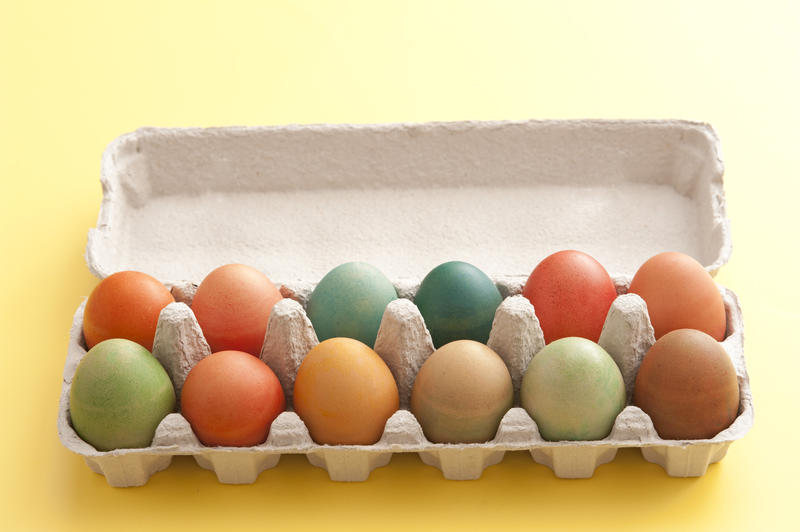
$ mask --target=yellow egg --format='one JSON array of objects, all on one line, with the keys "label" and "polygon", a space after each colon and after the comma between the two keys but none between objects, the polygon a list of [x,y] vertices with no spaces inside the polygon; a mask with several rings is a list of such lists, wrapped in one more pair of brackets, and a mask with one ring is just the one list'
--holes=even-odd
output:
[{"label": "yellow egg", "polygon": [[399,396],[396,383],[388,367],[376,352],[358,340],[347,338],[332,338],[322,342],[309,351],[299,368],[294,387],[293,398],[295,411],[308,427],[312,439],[317,443],[335,445],[368,445],[377,442],[382,434],[387,420],[399,408]]}]

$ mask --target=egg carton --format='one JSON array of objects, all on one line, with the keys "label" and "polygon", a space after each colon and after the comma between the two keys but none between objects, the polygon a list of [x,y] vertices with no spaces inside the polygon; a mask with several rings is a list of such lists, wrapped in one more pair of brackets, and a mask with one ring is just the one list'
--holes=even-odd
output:
[{"label": "egg carton", "polygon": [[[684,251],[701,261],[712,275],[729,257],[731,248],[722,187],[722,166],[717,139],[709,125],[683,121],[529,121],[200,129],[145,129],[120,137],[104,152],[102,175],[104,194],[97,228],[90,231],[86,254],[90,270],[102,278],[116,271],[134,269],[150,273],[169,285],[177,301],[161,311],[153,352],[172,378],[178,396],[188,370],[210,351],[190,307],[196,285],[212,268],[231,261],[254,265],[279,282],[285,298],[273,308],[261,355],[280,378],[289,408],[276,419],[264,444],[245,448],[202,446],[181,414],[170,414],[161,422],[150,447],[99,452],[78,437],[69,421],[69,385],[85,350],[82,335],[83,304],[75,314],[65,368],[58,424],[61,441],[115,486],[142,485],[154,473],[168,467],[173,455],[190,455],[225,483],[251,483],[285,454],[305,454],[311,464],[325,468],[333,480],[364,481],[374,468],[388,464],[394,452],[414,452],[450,479],[477,479],[486,467],[501,462],[506,451],[525,450],[561,478],[590,478],[596,467],[613,459],[619,447],[635,447],[673,476],[699,476],[750,428],[754,417],[744,356],[741,311],[734,292],[721,287],[727,315],[727,334],[723,346],[735,365],[740,387],[739,415],[730,427],[709,440],[661,440],[646,413],[628,403],[606,439],[586,442],[543,441],[533,420],[519,405],[519,387],[525,367],[545,342],[532,305],[519,293],[527,274],[546,254],[571,247],[591,253],[613,273],[618,292],[599,341],[620,366],[629,399],[639,362],[655,340],[643,300],[626,292],[631,272],[648,257],[664,250]],[[388,420],[382,438],[372,446],[317,445],[291,407],[293,380],[302,358],[318,341],[303,307],[316,282],[331,268],[350,259],[371,262],[390,276],[400,296],[385,311],[375,346],[396,377],[402,407]],[[504,298],[496,314],[488,344],[506,361],[515,388],[515,406],[503,417],[494,440],[481,444],[435,444],[426,440],[418,422],[407,409],[414,376],[434,347],[413,299],[422,276],[436,264],[455,259],[471,262],[491,275]]]},{"label": "egg carton", "polygon": [[[722,460],[731,441],[740,438],[752,423],[752,404],[742,350],[742,326],[740,308],[733,292],[722,289],[728,318],[727,337],[722,344],[735,366],[740,387],[740,413],[732,425],[709,440],[665,441],[658,436],[648,415],[630,404],[620,413],[607,439],[585,442],[548,442],[541,437],[535,422],[518,403],[520,384],[529,361],[546,344],[533,307],[521,294],[507,297],[497,310],[488,345],[502,357],[510,371],[516,397],[515,406],[503,417],[494,440],[481,444],[435,444],[427,441],[416,418],[407,410],[416,373],[434,348],[422,317],[411,299],[399,299],[389,304],[382,321],[375,347],[397,380],[401,407],[387,422],[382,438],[375,445],[343,446],[319,445],[313,442],[303,421],[290,409],[277,417],[264,444],[245,448],[202,446],[186,420],[178,413],[168,415],[159,426],[150,448],[98,452],[78,437],[69,424],[69,383],[79,360],[86,354],[81,331],[82,306],[76,315],[72,332],[60,417],[61,437],[70,448],[83,456],[94,471],[104,474],[112,486],[142,485],[154,473],[167,467],[173,455],[192,455],[201,467],[213,470],[221,483],[252,483],[263,470],[276,466],[282,454],[305,454],[311,464],[325,468],[333,480],[365,481],[373,469],[388,464],[394,452],[417,452],[425,463],[439,468],[447,479],[477,479],[486,467],[501,462],[506,451],[528,450],[535,461],[550,467],[559,478],[591,478],[596,467],[613,460],[619,447],[639,447],[647,461],[658,463],[672,476],[701,476],[710,463]],[[318,341],[301,304],[289,298],[280,301],[273,310],[260,358],[273,369],[280,381],[290,405],[296,372],[304,356]],[[635,294],[618,295],[610,310],[599,342],[620,366],[629,399],[640,362],[655,340],[644,301]],[[164,365],[178,394],[191,367],[210,351],[183,291],[182,301],[170,304],[161,312],[153,353]]]}]

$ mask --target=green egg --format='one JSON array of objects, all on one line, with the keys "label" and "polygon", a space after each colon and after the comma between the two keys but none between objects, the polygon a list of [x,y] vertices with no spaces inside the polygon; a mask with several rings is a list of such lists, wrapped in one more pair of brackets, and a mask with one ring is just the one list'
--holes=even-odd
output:
[{"label": "green egg", "polygon": [[392,284],[381,271],[369,264],[361,262],[350,262],[338,266],[326,274],[314,290],[308,302],[307,313],[320,342],[333,337],[346,337],[358,340],[370,347],[374,346],[382,317],[387,305],[398,297],[396,291]]},{"label": "green egg", "polygon": [[525,372],[520,389],[522,406],[536,422],[543,438],[552,441],[599,440],[608,436],[618,415],[624,408],[626,397],[623,378],[615,362],[607,352],[597,344],[584,338],[567,337],[548,344],[534,356]]},{"label": "green egg", "polygon": [[147,349],[136,343],[125,339],[110,339],[99,343],[89,350],[77,367],[70,389],[70,416],[73,427],[79,436],[98,450],[103,451],[124,448],[142,448],[150,445],[158,425],[164,417],[174,410],[176,400],[173,385],[165,370]]},{"label": "green egg", "polygon": [[419,309],[433,340],[434,346],[438,348],[452,341],[467,339],[483,343],[487,343],[496,310],[502,301],[500,293],[489,277],[476,267],[464,262],[452,261],[437,266],[423,279],[415,298],[415,303]]}]

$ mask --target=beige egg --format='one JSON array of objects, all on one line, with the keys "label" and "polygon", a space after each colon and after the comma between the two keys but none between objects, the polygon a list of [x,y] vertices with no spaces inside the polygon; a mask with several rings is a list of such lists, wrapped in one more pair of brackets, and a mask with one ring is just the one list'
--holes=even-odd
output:
[{"label": "beige egg", "polygon": [[459,340],[444,345],[435,351],[422,366],[416,378],[412,391],[411,410],[418,420],[427,439],[435,443],[480,443],[493,439],[503,416],[511,408],[513,399],[513,387],[509,372],[502,359],[491,349],[485,345],[471,340]]}]

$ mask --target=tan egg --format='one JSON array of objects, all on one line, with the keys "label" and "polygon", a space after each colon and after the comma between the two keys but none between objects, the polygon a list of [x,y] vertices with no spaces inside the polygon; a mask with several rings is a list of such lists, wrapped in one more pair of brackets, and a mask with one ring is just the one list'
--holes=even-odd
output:
[{"label": "tan egg", "polygon": [[510,374],[502,359],[491,349],[485,345],[471,340],[458,340],[444,345],[435,351],[421,367],[412,389],[411,410],[419,422],[427,439],[436,443],[479,443],[493,439],[503,416],[511,408],[513,399],[513,388]]}]

